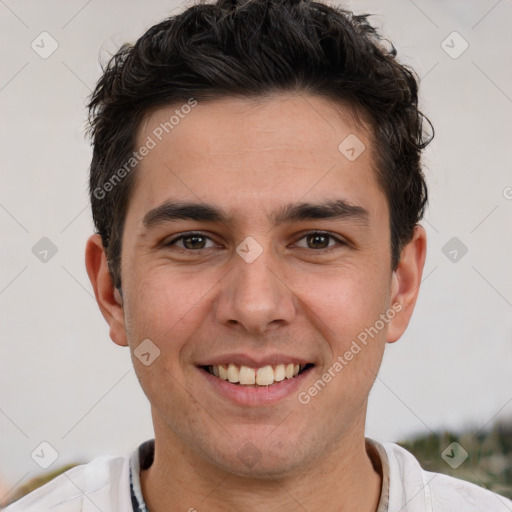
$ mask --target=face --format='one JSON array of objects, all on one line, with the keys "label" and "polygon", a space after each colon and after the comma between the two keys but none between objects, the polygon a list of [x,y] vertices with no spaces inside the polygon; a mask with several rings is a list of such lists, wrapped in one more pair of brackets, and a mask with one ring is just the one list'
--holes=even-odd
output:
[{"label": "face", "polygon": [[[189,457],[235,473],[272,476],[303,470],[364,430],[367,397],[380,365],[385,342],[395,340],[404,328],[404,311],[396,303],[400,295],[399,277],[391,269],[388,203],[374,176],[371,138],[364,125],[355,122],[350,111],[314,95],[280,95],[262,100],[226,99],[198,104],[159,142],[153,133],[175,113],[176,106],[155,111],[141,124],[136,147],[142,146],[150,136],[158,142],[140,162],[123,232],[121,279],[123,284],[122,321],[111,320],[111,336],[116,343],[129,345],[133,355],[143,351],[144,362],[133,356],[134,366],[142,386],[151,403],[156,437],[170,441]],[[351,136],[349,147],[338,145]]]}]

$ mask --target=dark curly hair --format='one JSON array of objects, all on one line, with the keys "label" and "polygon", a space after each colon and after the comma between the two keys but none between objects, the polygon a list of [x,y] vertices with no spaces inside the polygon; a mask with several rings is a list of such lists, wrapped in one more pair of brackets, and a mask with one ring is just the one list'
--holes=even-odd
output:
[{"label": "dark curly hair", "polygon": [[254,98],[285,91],[312,93],[339,103],[350,104],[369,121],[373,134],[373,146],[377,179],[387,198],[390,213],[392,268],[398,265],[401,248],[411,240],[414,228],[423,215],[427,200],[427,189],[420,163],[421,151],[433,137],[432,125],[418,109],[418,81],[413,71],[397,62],[395,49],[380,37],[368,21],[368,15],[355,15],[343,9],[308,0],[217,0],[215,4],[200,3],[151,27],[134,45],[124,44],[111,59],[91,96],[89,106],[89,126],[93,147],[93,154],[90,170],[90,195],[94,223],[105,249],[114,284],[119,289],[121,285],[120,265],[123,224],[134,180],[134,172],[126,172],[126,163],[134,154],[136,133],[142,119],[152,110],[172,104],[232,97]]}]

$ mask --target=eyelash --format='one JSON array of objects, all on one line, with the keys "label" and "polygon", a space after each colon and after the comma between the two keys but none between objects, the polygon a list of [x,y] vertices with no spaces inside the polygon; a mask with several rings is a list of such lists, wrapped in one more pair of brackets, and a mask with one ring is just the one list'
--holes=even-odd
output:
[{"label": "eyelash", "polygon": [[[315,249],[307,247],[301,247],[301,249],[309,249],[316,252],[326,252],[334,249],[338,247],[347,245],[347,243],[339,238],[327,232],[321,231],[311,231],[301,236],[295,243],[308,237],[312,235],[318,235],[327,237],[332,240],[336,241],[336,245],[320,249]],[[166,247],[172,246],[176,246],[176,243],[187,238],[196,236],[211,240],[210,237],[201,232],[188,232],[180,235],[174,238],[165,244]],[[179,249],[189,252],[199,252],[203,250],[209,249],[209,247],[198,249],[189,249],[185,247],[179,247]]]}]

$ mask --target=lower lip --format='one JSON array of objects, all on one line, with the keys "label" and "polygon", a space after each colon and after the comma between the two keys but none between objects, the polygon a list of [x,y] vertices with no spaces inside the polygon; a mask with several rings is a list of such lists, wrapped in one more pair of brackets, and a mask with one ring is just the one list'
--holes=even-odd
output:
[{"label": "lower lip", "polygon": [[216,392],[225,397],[240,405],[249,406],[254,406],[271,405],[280,401],[289,396],[297,393],[298,388],[302,385],[304,380],[315,367],[311,367],[301,373],[292,379],[286,379],[268,386],[252,387],[237,384],[233,384],[228,381],[223,380],[211,374],[207,371],[201,368],[198,369],[212,386]]}]

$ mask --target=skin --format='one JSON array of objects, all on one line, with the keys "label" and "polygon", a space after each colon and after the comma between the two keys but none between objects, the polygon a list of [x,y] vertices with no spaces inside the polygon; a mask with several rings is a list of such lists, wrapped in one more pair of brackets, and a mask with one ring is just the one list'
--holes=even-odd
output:
[{"label": "skin", "polygon": [[[114,290],[99,235],[89,237],[85,261],[100,309],[109,325],[112,341],[133,351],[147,338],[160,349],[160,356],[147,367],[133,356],[135,370],[152,408],[156,445],[154,464],[140,475],[144,497],[152,512],[175,510],[255,511],[375,511],[380,498],[381,478],[365,452],[364,429],[368,396],[381,363],[385,344],[397,341],[407,327],[418,293],[426,252],[426,231],[417,225],[412,241],[402,250],[399,266],[392,271],[388,204],[373,171],[372,141],[367,125],[355,121],[350,108],[310,94],[281,94],[258,100],[228,98],[199,104],[140,162],[125,221],[122,248],[122,297]],[[294,392],[273,404],[241,405],[218,393],[196,365],[227,353],[261,356],[280,353],[315,363]],[[209,203],[220,207],[233,218],[225,223],[188,220],[166,221],[147,229],[141,219],[166,200]],[[366,217],[302,220],[275,225],[270,214],[293,202],[319,203],[339,199],[365,209]],[[299,403],[298,392],[308,390],[349,348],[353,340],[398,302],[402,309],[308,404]],[[173,106],[152,112],[141,125],[137,137],[139,145],[177,109]],[[350,134],[355,134],[367,147],[355,161],[349,161],[337,147]],[[235,250],[246,237],[253,237],[264,251],[249,264]],[[166,245],[174,236],[191,231],[204,233],[198,245]],[[255,458],[250,466],[238,455],[249,446]],[[306,237],[311,230],[326,232],[337,239]]]}]

